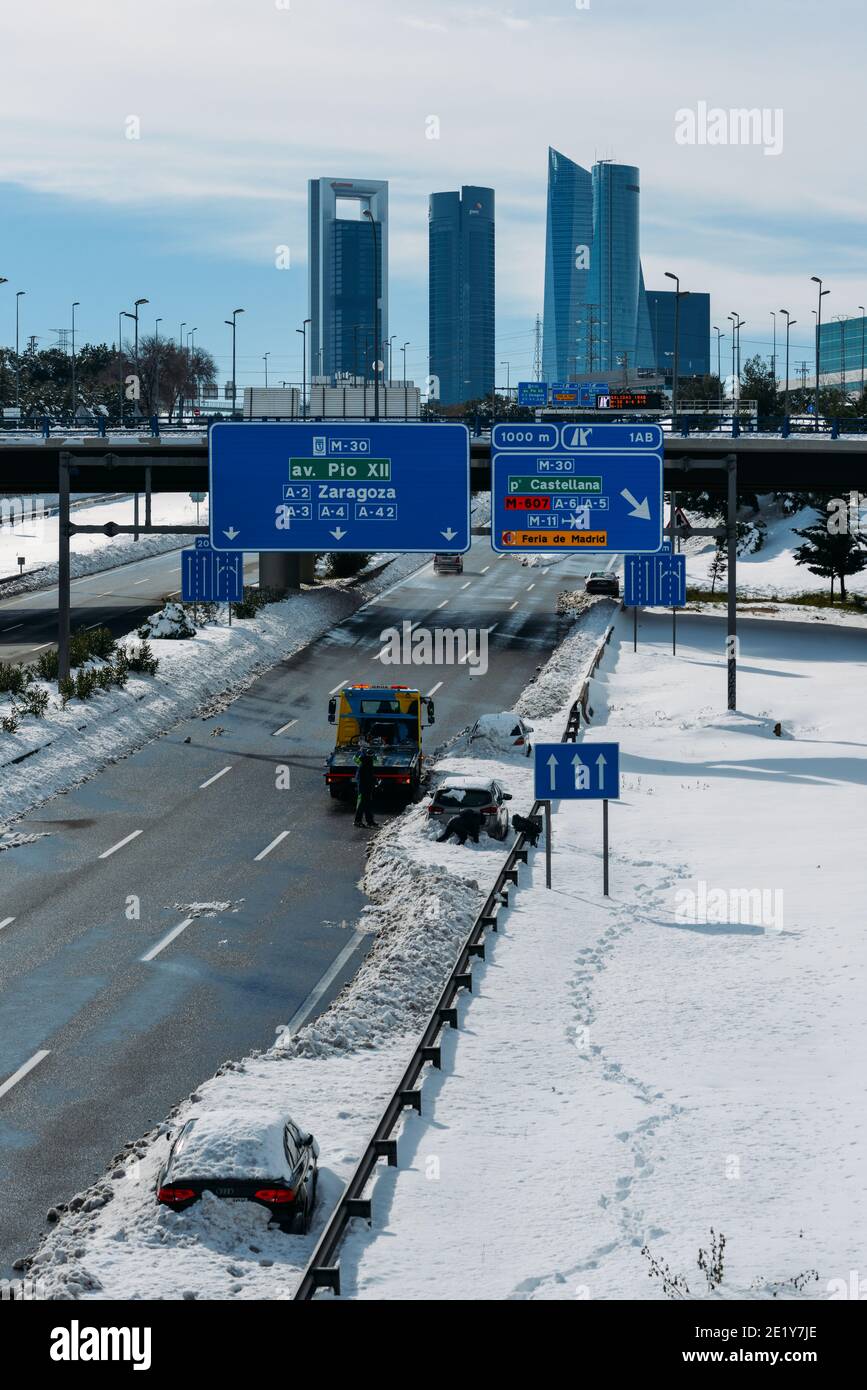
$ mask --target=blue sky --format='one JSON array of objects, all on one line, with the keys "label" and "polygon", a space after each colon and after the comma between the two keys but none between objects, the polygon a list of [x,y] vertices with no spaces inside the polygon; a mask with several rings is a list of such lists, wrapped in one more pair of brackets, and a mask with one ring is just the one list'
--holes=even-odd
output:
[{"label": "blue sky", "polygon": [[[144,8],[130,0],[47,0],[0,16],[0,50],[7,54],[0,98],[5,134],[0,160],[0,292],[0,342],[14,340],[14,291],[21,288],[21,334],[49,345],[78,298],[78,340],[114,340],[118,311],[145,295],[142,327],[176,337],[181,319],[217,357],[221,381],[230,375],[230,334],[222,321],[239,305],[239,384],[262,382],[267,351],[271,381],[300,377],[300,324],[306,313],[306,180],[311,176],[388,178],[391,198],[390,331],[411,342],[407,367],[416,380],[427,375],[427,194],[466,183],[491,184],[497,191],[497,360],[510,362],[511,382],[530,375],[533,316],[542,310],[546,153],[549,143],[583,164],[608,156],[641,167],[643,259],[648,287],[660,286],[664,269],[679,272],[685,288],[710,291],[714,324],[736,309],[744,319],[742,350],[771,352],[771,311],[787,306],[795,317],[792,361],[812,354],[813,273],[826,279],[825,315],[854,314],[867,297],[861,57],[867,25],[860,3],[830,0],[819,9],[800,0],[709,6],[681,1],[599,0],[475,5],[391,0],[153,0]],[[702,103],[725,112],[742,107],[782,112],[782,152],[768,156],[760,145],[684,146],[675,141],[676,113]],[[290,269],[274,266],[279,246],[290,247]],[[439,123],[439,139],[428,139],[432,115]]]}]

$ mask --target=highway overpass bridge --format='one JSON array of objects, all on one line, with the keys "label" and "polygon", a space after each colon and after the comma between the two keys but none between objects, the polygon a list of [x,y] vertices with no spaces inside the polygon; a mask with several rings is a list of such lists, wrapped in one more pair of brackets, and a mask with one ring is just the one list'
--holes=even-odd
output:
[{"label": "highway overpass bridge", "polygon": [[[65,456],[70,466],[70,490],[77,493],[208,490],[207,439],[205,435],[154,436],[127,434],[114,436],[35,439],[0,438],[0,494],[20,496],[58,493],[60,457]],[[867,437],[833,439],[826,435],[794,435],[786,439],[762,435],[665,437],[665,487],[681,493],[726,490],[725,469],[720,466],[733,456],[737,462],[738,489],[742,492],[817,491],[833,496],[857,489],[867,492]],[[489,490],[490,444],[488,437],[471,437],[471,473],[473,491]]]}]

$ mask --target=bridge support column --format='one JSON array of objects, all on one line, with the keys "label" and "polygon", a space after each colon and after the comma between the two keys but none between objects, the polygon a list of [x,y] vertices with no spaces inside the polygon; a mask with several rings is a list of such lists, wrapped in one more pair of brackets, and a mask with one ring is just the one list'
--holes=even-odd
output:
[{"label": "bridge support column", "polygon": [[304,558],[296,553],[276,552],[259,552],[259,583],[261,588],[269,588],[283,595],[300,588],[301,580],[301,563]]}]

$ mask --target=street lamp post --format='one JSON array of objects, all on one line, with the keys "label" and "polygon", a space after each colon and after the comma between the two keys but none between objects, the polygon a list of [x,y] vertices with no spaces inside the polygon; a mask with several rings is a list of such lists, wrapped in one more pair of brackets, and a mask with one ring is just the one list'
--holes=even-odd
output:
[{"label": "street lamp post", "polygon": [[379,274],[377,225],[370,208],[365,208],[364,215],[368,220],[373,236],[373,282],[374,288],[373,299],[374,373],[374,421],[379,421]]},{"label": "street lamp post", "polygon": [[510,400],[510,362],[505,360],[501,360],[499,365],[505,365],[507,368],[507,388],[506,386],[507,401]]},{"label": "street lamp post", "polygon": [[784,400],[784,414],[788,418],[789,408],[789,344],[790,328],[798,322],[791,318],[788,309],[782,309],[778,311],[786,317],[786,360],[785,377]]},{"label": "street lamp post", "polygon": [[[185,345],[184,330],[186,326],[186,321],[182,321],[179,328],[178,345],[180,355],[183,360],[185,350]],[[178,403],[178,425],[182,424],[183,418],[183,404],[184,402],[183,391],[182,387]]]},{"label": "street lamp post", "polygon": [[306,419],[306,326],[311,323],[312,319],[308,318],[303,321],[302,328],[296,330],[296,332],[302,335],[302,418]]},{"label": "street lamp post", "polygon": [[265,352],[263,356],[265,375],[265,388],[268,389],[268,359],[270,355],[270,352]]},{"label": "street lamp post", "polygon": [[138,345],[139,335],[138,331],[139,327],[139,310],[140,306],[150,303],[147,298],[138,298],[134,303],[134,355],[137,397],[136,398],[136,414],[140,414],[140,406],[139,404],[140,396],[139,350]]},{"label": "street lamp post", "polygon": [[237,308],[232,311],[232,319],[224,321],[232,330],[232,418],[235,419],[236,407],[236,320],[238,315],[244,312],[244,308]]},{"label": "street lamp post", "polygon": [[73,301],[71,308],[72,332],[71,345],[71,381],[72,403],[72,423],[74,427],[76,416],[76,365],[75,342],[75,311],[76,307],[80,307],[80,301]]},{"label": "street lamp post", "polygon": [[198,383],[194,373],[194,352],[195,348],[194,339],[195,334],[198,330],[195,327],[188,332],[187,337],[186,349],[188,362],[188,369],[189,379],[195,394],[192,399],[192,403],[194,408],[198,399]]},{"label": "street lamp post", "polygon": [[16,368],[16,408],[20,410],[20,374],[19,351],[19,314],[20,298],[27,293],[19,290],[16,294],[16,331],[15,346]]},{"label": "street lamp post", "polygon": [[[406,356],[406,348],[411,345],[409,340],[402,345],[403,363],[403,385],[405,389],[407,385]],[[862,358],[863,356],[863,325],[862,327]]]},{"label": "street lamp post", "polygon": [[680,299],[690,292],[681,292],[679,277],[672,272],[665,272],[665,277],[674,280],[676,285],[675,314],[674,354],[673,363],[672,404],[672,431],[677,427],[678,401],[678,385],[680,361],[679,357],[680,347]]},{"label": "street lamp post", "polygon": [[773,345],[771,361],[772,370],[774,381],[774,392],[776,398],[777,383],[776,360],[776,315],[774,311],[771,312],[773,331]]},{"label": "street lamp post", "polygon": [[160,413],[160,360],[159,337],[159,326],[163,318],[156,318],[155,323],[155,350],[154,354],[155,358],[154,371],[155,375],[154,388],[154,412],[158,420]]},{"label": "street lamp post", "polygon": [[120,311],[118,318],[118,342],[119,364],[119,402],[120,420],[119,422],[121,429],[124,424],[124,394],[123,387],[124,383],[123,374],[124,366],[122,336],[122,318],[126,317],[134,320],[135,315],[127,311]]},{"label": "street lamp post", "polygon": [[717,326],[712,326],[717,335],[718,380],[718,394],[720,407],[722,403],[721,358],[721,339],[725,336]]},{"label": "street lamp post", "polygon": [[815,356],[816,385],[815,392],[815,430],[819,430],[819,406],[821,322],[822,298],[831,292],[823,289],[823,282],[820,277],[812,276],[811,280],[818,285],[818,303],[816,333]]}]

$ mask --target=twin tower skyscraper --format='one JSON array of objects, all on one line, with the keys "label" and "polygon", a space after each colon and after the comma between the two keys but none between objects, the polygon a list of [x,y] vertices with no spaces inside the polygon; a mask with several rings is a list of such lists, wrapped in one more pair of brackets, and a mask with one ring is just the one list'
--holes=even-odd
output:
[{"label": "twin tower skyscraper", "polygon": [[[654,367],[655,353],[639,250],[639,169],[602,160],[588,170],[549,148],[544,300],[543,377],[550,383],[569,381],[570,376]],[[382,377],[395,374],[388,350],[388,184],[384,181],[317,179],[309,182],[310,375],[371,375],[375,344],[383,362]],[[429,393],[447,405],[489,396],[495,382],[495,193],[490,187],[464,186],[460,192],[433,193],[429,200]]]}]

